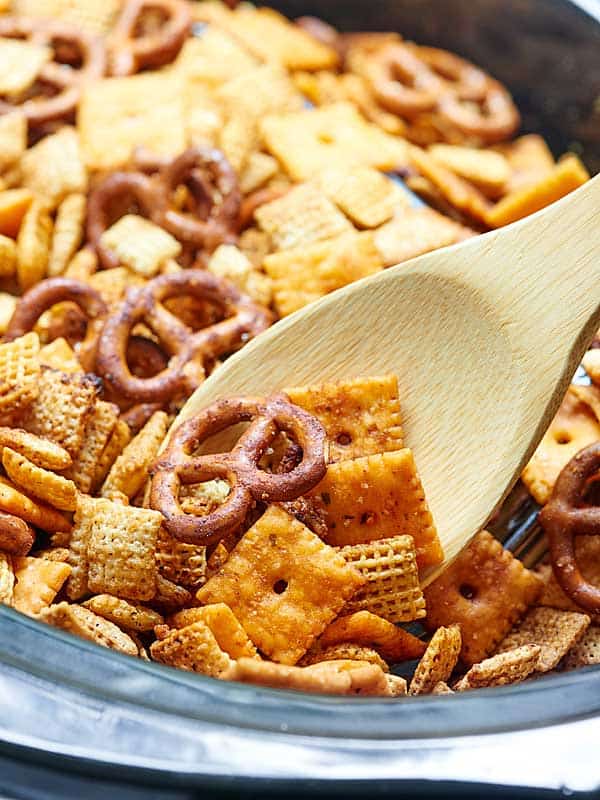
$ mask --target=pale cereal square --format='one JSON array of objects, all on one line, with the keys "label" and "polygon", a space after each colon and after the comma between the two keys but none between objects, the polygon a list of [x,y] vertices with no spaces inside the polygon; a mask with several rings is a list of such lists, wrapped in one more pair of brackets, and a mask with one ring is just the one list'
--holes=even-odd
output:
[{"label": "pale cereal square", "polygon": [[361,228],[374,228],[380,226],[391,218],[394,212],[396,195],[392,181],[386,176],[372,167],[359,166],[351,170],[331,169],[325,170],[316,180],[321,189],[349,218],[356,225]]},{"label": "pale cereal square", "polygon": [[472,666],[462,679],[454,687],[455,691],[464,691],[473,689],[514,684],[522,681],[538,669],[541,648],[537,645],[523,645],[494,656]]},{"label": "pale cereal square", "polygon": [[125,633],[115,624],[94,613],[90,610],[78,605],[62,602],[43,609],[38,616],[39,620],[53,626],[74,634],[102,646],[110,648],[131,656],[138,656],[138,647],[129,635]]},{"label": "pale cereal square", "polygon": [[80,491],[85,492],[90,492],[93,486],[95,473],[101,456],[117,423],[119,415],[119,408],[114,404],[98,400],[95,404],[91,413],[88,418],[82,443],[74,458],[72,465],[63,474],[74,481]]},{"label": "pale cereal square", "polygon": [[25,153],[21,159],[22,185],[36,194],[47,208],[54,209],[69,195],[75,193],[86,193],[88,184],[87,171],[83,163],[78,133],[73,127],[64,127],[56,133],[46,137]]},{"label": "pale cereal square", "polygon": [[0,419],[3,423],[10,422],[13,417],[24,412],[32,405],[39,393],[39,383],[41,368],[38,360],[39,346],[39,339],[36,333],[31,332],[11,342],[0,344]]},{"label": "pale cereal square", "polygon": [[173,65],[174,69],[179,71],[188,79],[200,82],[210,88],[215,88],[233,78],[246,73],[258,65],[256,58],[230,35],[214,25],[210,25],[197,37],[191,37],[185,43]]},{"label": "pale cereal square", "polygon": [[101,245],[108,248],[116,254],[120,263],[145,278],[150,278],[155,276],[164,262],[171,258],[175,258],[181,253],[181,244],[169,233],[153,223],[137,215],[129,214],[122,217],[102,234],[100,241]]},{"label": "pale cereal square", "polygon": [[29,89],[35,81],[42,67],[52,59],[52,51],[48,47],[12,38],[0,38],[0,63],[2,67],[0,74],[0,95],[17,95]]},{"label": "pale cereal square", "polygon": [[406,207],[397,210],[393,218],[375,232],[375,243],[386,268],[439,248],[453,244],[464,238],[466,228],[431,208],[423,207],[416,208]]}]

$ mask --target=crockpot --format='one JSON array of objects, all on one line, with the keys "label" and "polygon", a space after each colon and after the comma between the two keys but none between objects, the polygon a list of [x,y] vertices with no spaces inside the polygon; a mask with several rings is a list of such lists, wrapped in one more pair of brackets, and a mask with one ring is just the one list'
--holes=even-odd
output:
[{"label": "crockpot", "polygon": [[[301,796],[488,797],[508,794],[600,796],[600,666],[548,677],[517,686],[456,695],[390,701],[325,697],[226,683],[128,658],[40,624],[5,607],[0,608],[0,798],[156,798]],[[523,131],[541,131],[557,155],[569,149],[579,153],[593,173],[600,170],[600,1],[594,0],[285,0],[271,3],[291,17],[315,13],[344,30],[399,30],[408,38],[454,50],[488,69],[509,86],[523,115]],[[514,548],[535,534],[535,508],[513,502],[496,521],[494,531]]]}]

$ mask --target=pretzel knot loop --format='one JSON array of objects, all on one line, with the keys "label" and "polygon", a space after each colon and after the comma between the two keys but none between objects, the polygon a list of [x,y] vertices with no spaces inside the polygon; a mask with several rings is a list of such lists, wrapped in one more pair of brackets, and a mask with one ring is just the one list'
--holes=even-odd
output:
[{"label": "pretzel knot loop", "polygon": [[[313,488],[325,475],[325,431],[317,419],[281,396],[274,396],[267,399],[234,397],[217,401],[175,430],[164,453],[154,468],[150,501],[152,508],[161,511],[165,518],[165,525],[172,536],[184,542],[205,545],[214,543],[243,524],[247,514],[256,502],[281,502],[293,500]],[[184,513],[179,502],[180,486],[215,479],[224,478],[230,484],[230,493],[222,505],[204,517]],[[276,474],[266,472],[259,467],[260,458],[282,430],[301,447],[302,459],[290,471]],[[230,452],[206,455],[194,455],[202,443],[212,436],[240,422],[251,422]]]},{"label": "pretzel knot loop", "polygon": [[[180,0],[128,0],[109,38],[109,46],[111,54],[111,74],[117,76],[126,76],[137,72],[144,68],[156,68],[172,62],[181,48],[191,29],[192,20],[189,4]],[[152,26],[153,29],[138,35],[138,28],[142,25],[144,15],[156,11],[156,24]]]},{"label": "pretzel knot loop", "polygon": [[[218,356],[233,352],[270,325],[271,313],[259,306],[229,283],[205,271],[192,269],[160,276],[139,288],[130,288],[118,311],[106,320],[100,339],[97,358],[97,370],[116,392],[135,402],[151,403],[158,402],[162,404],[185,393],[190,393],[204,380],[204,365],[215,360]],[[128,346],[133,328],[143,320],[159,340],[161,347],[170,357],[167,366],[157,374],[149,377],[142,377],[132,374],[127,362]],[[225,314],[225,318],[201,330],[194,331],[168,310],[162,303],[168,299],[187,295],[214,304]]]},{"label": "pretzel knot loop", "polygon": [[[105,72],[106,62],[104,46],[101,39],[71,25],[45,20],[36,20],[23,17],[0,17],[0,37],[21,39],[52,48],[55,59],[41,67],[35,86],[18,98],[0,98],[0,114],[7,113],[17,108],[24,114],[30,125],[39,126],[51,121],[67,118],[75,113],[83,85],[88,82],[101,78]],[[40,89],[36,95],[34,89]]]},{"label": "pretzel knot loop", "polygon": [[585,501],[585,492],[589,481],[600,469],[600,442],[581,450],[563,469],[555,485],[551,500],[541,511],[539,518],[548,538],[553,569],[558,582],[567,595],[579,606],[592,613],[600,613],[600,588],[587,582],[578,567],[575,548],[575,537],[581,535],[600,535],[600,506],[594,506]]}]

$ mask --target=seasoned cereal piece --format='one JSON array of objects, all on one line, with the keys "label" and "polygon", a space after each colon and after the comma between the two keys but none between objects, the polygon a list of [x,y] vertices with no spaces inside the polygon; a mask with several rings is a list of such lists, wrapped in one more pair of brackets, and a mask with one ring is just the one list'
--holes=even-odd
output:
[{"label": "seasoned cereal piece", "polygon": [[323,649],[319,647],[313,647],[303,656],[299,663],[299,666],[308,666],[325,661],[340,660],[350,660],[361,661],[378,665],[384,672],[389,673],[389,666],[376,650],[371,648],[349,643],[339,643],[341,644],[332,645]]},{"label": "seasoned cereal piece", "polygon": [[211,256],[207,267],[209,271],[218,277],[228,280],[234,284],[243,292],[247,294],[258,303],[266,307],[270,306],[272,298],[272,281],[268,276],[256,269],[245,254],[234,245],[223,244],[218,247]]},{"label": "seasoned cereal piece", "polygon": [[522,474],[522,480],[537,502],[543,505],[549,500],[555,482],[563,468],[578,451],[600,439],[600,423],[587,403],[582,402],[571,386],[565,396],[561,406]]},{"label": "seasoned cereal piece", "polygon": [[12,560],[9,555],[0,552],[0,603],[7,605],[12,605],[14,589],[15,577],[12,566]]},{"label": "seasoned cereal piece", "polygon": [[434,687],[431,693],[434,695],[439,695],[454,694],[454,691],[444,682],[440,680]]},{"label": "seasoned cereal piece", "polygon": [[317,417],[327,432],[329,455],[329,464],[392,450],[400,450],[403,446],[403,433],[397,379],[395,375],[389,374],[383,376],[359,378],[300,387],[288,388],[284,390],[292,402]]},{"label": "seasoned cereal piece", "polygon": [[498,144],[493,149],[504,155],[508,162],[511,169],[511,173],[506,190],[506,194],[511,194],[526,187],[538,183],[552,172],[555,163],[553,155],[544,139],[536,134],[527,134],[512,141]]},{"label": "seasoned cereal piece", "polygon": [[169,535],[164,528],[161,528],[158,535],[156,555],[157,566],[161,574],[169,580],[192,590],[197,589],[207,581],[206,547],[180,542]]},{"label": "seasoned cereal piece", "polygon": [[48,276],[55,276],[63,274],[80,246],[84,235],[84,225],[86,213],[86,196],[81,193],[73,193],[67,195],[60,203],[57,210],[51,248],[48,265]]},{"label": "seasoned cereal piece", "polygon": [[265,513],[244,535],[221,569],[197,593],[198,600],[204,604],[223,602],[229,606],[257,647],[272,659],[285,664],[294,664],[341,609],[345,602],[365,582],[359,573],[347,565],[342,556],[326,545],[303,525],[280,508],[271,505]]},{"label": "seasoned cereal piece", "polygon": [[383,539],[364,544],[347,545],[338,549],[348,563],[353,565],[367,579],[367,584],[354,595],[344,608],[344,613],[365,610],[370,611],[394,623],[412,621],[425,616],[425,603],[419,580],[414,541],[412,536],[394,536],[387,539]]},{"label": "seasoned cereal piece", "polygon": [[177,70],[189,81],[199,82],[210,88],[216,88],[231,79],[247,73],[258,65],[257,59],[253,56],[228,33],[214,25],[210,25],[202,33],[201,37],[190,37],[185,43],[173,65],[173,69]]},{"label": "seasoned cereal piece", "polygon": [[107,475],[116,459],[122,452],[125,447],[131,440],[131,431],[126,421],[122,419],[118,419],[105,447],[98,461],[91,487],[93,492],[102,485]]},{"label": "seasoned cereal piece", "polygon": [[155,459],[168,427],[168,418],[166,412],[156,411],[142,429],[123,450],[114,463],[102,487],[102,496],[112,491],[121,491],[130,499],[139,493],[148,477],[150,467]]},{"label": "seasoned cereal piece", "polygon": [[410,685],[409,691],[410,695],[429,694],[441,682],[446,682],[450,677],[457,663],[461,648],[461,638],[459,626],[453,625],[447,628],[441,627],[437,630],[429,643],[426,651],[417,666]]},{"label": "seasoned cereal piece", "polygon": [[0,292],[0,334],[4,334],[7,329],[17,304],[17,298],[12,295],[5,292]]},{"label": "seasoned cereal piece", "polygon": [[277,250],[284,250],[306,246],[318,241],[331,239],[353,230],[353,227],[344,216],[319,188],[311,183],[305,183],[295,186],[282,197],[259,207],[254,214],[259,227],[268,233]]},{"label": "seasoned cereal piece", "polygon": [[156,661],[185,670],[202,673],[217,678],[223,677],[231,668],[234,662],[219,646],[216,639],[208,625],[202,621],[198,621],[187,626],[173,631],[165,638],[155,641],[150,648],[151,657]]},{"label": "seasoned cereal piece", "polygon": [[100,386],[98,379],[90,374],[67,374],[44,367],[38,380],[39,392],[30,409],[24,422],[24,427],[31,432],[55,442],[65,449],[72,457],[76,457],[82,445],[88,420],[93,411]]},{"label": "seasoned cereal piece", "polygon": [[539,645],[541,649],[536,667],[537,672],[546,672],[554,669],[567,652],[578,643],[585,633],[590,624],[590,617],[582,613],[558,610],[552,608],[539,606],[531,609],[521,622],[502,641],[498,649],[498,654],[525,645]]},{"label": "seasoned cereal piece", "polygon": [[89,278],[89,282],[92,287],[98,291],[111,310],[115,310],[120,303],[129,288],[143,286],[145,282],[141,275],[137,275],[125,267],[118,267],[113,269],[97,271]]},{"label": "seasoned cereal piece", "polygon": [[600,664],[600,626],[596,625],[591,625],[577,644],[568,651],[563,663],[563,669],[570,670],[589,665]]},{"label": "seasoned cereal piece", "polygon": [[35,556],[37,558],[42,558],[50,561],[54,561],[68,563],[69,555],[69,549],[66,547],[49,547],[36,551]]},{"label": "seasoned cereal piece", "polygon": [[264,260],[264,269],[273,281],[273,289],[276,309],[281,316],[285,316],[339,288],[369,275],[379,272],[382,268],[382,262],[371,232],[346,233],[338,238],[316,243],[304,248],[292,249],[267,255]]},{"label": "seasoned cereal piece", "polygon": [[139,632],[152,631],[155,625],[159,625],[164,623],[162,615],[155,611],[142,605],[130,603],[122,599],[106,594],[101,594],[93,597],[83,603],[84,607],[122,628]]},{"label": "seasoned cereal piece", "polygon": [[0,419],[3,423],[12,421],[17,416],[25,412],[37,398],[39,391],[40,376],[41,368],[37,357],[39,352],[39,339],[36,333],[31,332],[8,343],[0,344]]},{"label": "seasoned cereal piece", "polygon": [[19,490],[4,478],[0,478],[0,511],[14,515],[47,532],[53,532],[69,533],[71,525],[68,519],[55,509],[43,503],[33,500]]},{"label": "seasoned cereal piece", "polygon": [[102,646],[133,656],[138,656],[138,648],[134,641],[116,625],[89,610],[79,605],[62,602],[43,609],[36,615],[39,620],[53,626],[74,634]]},{"label": "seasoned cereal piece", "polygon": [[12,7],[14,13],[28,17],[59,19],[96,34],[107,34],[111,29],[122,6],[122,0],[13,0]]},{"label": "seasoned cereal piece", "polygon": [[172,582],[158,573],[156,577],[156,594],[152,602],[164,609],[165,613],[172,613],[176,610],[189,605],[192,601],[192,595],[187,589]]},{"label": "seasoned cereal piece", "polygon": [[328,528],[327,543],[338,546],[363,543],[398,535],[410,535],[414,539],[419,569],[438,564],[443,558],[442,549],[415,465],[412,450],[406,449],[330,464],[323,479],[308,495],[317,498]]},{"label": "seasoned cereal piece", "polygon": [[17,241],[17,277],[21,291],[26,291],[46,276],[53,226],[52,219],[37,199],[32,202],[23,218],[19,231]]},{"label": "seasoned cereal piece", "polygon": [[63,127],[56,133],[45,137],[21,157],[22,183],[24,187],[29,189],[39,198],[46,209],[53,210],[71,193],[86,193],[88,183],[87,172],[82,160],[78,135],[74,127]]},{"label": "seasoned cereal piece", "polygon": [[529,571],[486,531],[481,531],[458,557],[424,592],[427,611],[426,626],[431,630],[456,623],[460,625],[462,639],[461,660],[469,666],[481,660],[491,653],[516,621],[521,618],[531,604],[535,602],[541,590],[541,581],[535,574]]},{"label": "seasoned cereal piece", "polygon": [[391,697],[401,697],[407,695],[407,683],[405,679],[400,676],[392,674],[387,674],[386,678]]},{"label": "seasoned cereal piece", "polygon": [[531,644],[518,647],[496,655],[472,666],[462,679],[455,684],[454,690],[459,692],[479,688],[486,688],[518,683],[522,681],[538,669],[541,648],[537,645]]},{"label": "seasoned cereal piece", "polygon": [[36,465],[23,455],[5,446],[2,450],[2,464],[9,478],[16,484],[29,493],[57,508],[63,510],[71,511],[75,510],[77,503],[77,488],[74,482]]},{"label": "seasoned cereal piece", "polygon": [[118,256],[120,264],[125,266],[145,278],[150,278],[155,276],[164,262],[171,258],[175,258],[181,253],[181,245],[172,235],[153,223],[135,214],[129,214],[122,217],[102,234],[100,241],[101,245],[108,248]]},{"label": "seasoned cereal piece", "polygon": [[2,71],[0,75],[0,95],[17,95],[28,90],[34,83],[40,71],[52,58],[52,51],[48,47],[38,44],[13,38],[0,38],[0,62],[2,66]]},{"label": "seasoned cereal piece", "polygon": [[95,404],[86,424],[84,437],[80,448],[70,468],[64,473],[65,477],[71,479],[81,492],[90,492],[93,487],[95,474],[102,454],[118,421],[119,413],[119,408],[114,404],[98,400]]},{"label": "seasoned cereal piece", "polygon": [[329,625],[317,641],[317,647],[323,648],[342,643],[352,643],[373,649],[379,653],[388,663],[395,663],[420,658],[426,650],[426,644],[419,639],[403,629],[368,611],[359,611],[346,616],[341,616]]},{"label": "seasoned cereal piece", "polygon": [[66,450],[58,445],[21,429],[16,428],[0,427],[0,448],[8,447],[26,457],[40,467],[55,470],[64,469],[70,465],[72,460]]},{"label": "seasoned cereal piece", "polygon": [[34,199],[32,192],[23,188],[9,189],[5,191],[0,191],[0,234],[14,239],[17,237],[24,218],[28,211]]},{"label": "seasoned cereal piece", "polygon": [[582,361],[583,366],[594,385],[600,385],[600,349],[595,348],[587,351]]},{"label": "seasoned cereal piece", "polygon": [[260,188],[277,174],[279,168],[278,163],[273,157],[261,152],[257,151],[249,155],[244,171],[240,176],[240,189],[243,194],[248,194]]},{"label": "seasoned cereal piece", "polygon": [[15,584],[13,596],[13,606],[20,611],[31,616],[38,614],[41,610],[51,604],[70,574],[71,568],[67,563],[32,557],[17,557],[12,559],[15,576]]},{"label": "seasoned cereal piece", "polygon": [[17,252],[17,246],[15,242],[12,238],[0,234],[0,278],[9,278],[15,275],[17,268],[17,263],[18,259]]},{"label": "seasoned cereal piece", "polygon": [[511,175],[511,167],[506,157],[491,149],[485,149],[445,144],[435,144],[429,147],[429,152],[436,160],[461,177],[471,182],[489,196],[497,196],[502,193]]},{"label": "seasoned cereal piece", "polygon": [[393,216],[396,198],[392,181],[374,168],[358,166],[351,171],[333,168],[326,170],[316,179],[319,186],[328,198],[334,203],[360,228],[375,228],[383,224]]},{"label": "seasoned cereal piece", "polygon": [[0,117],[0,172],[12,167],[20,158],[25,151],[27,146],[27,122],[24,114],[19,111],[12,111]]},{"label": "seasoned cereal piece", "polygon": [[207,625],[213,634],[220,648],[233,659],[244,657],[259,658],[255,647],[229,607],[223,603],[216,603],[211,605],[195,608],[185,609],[172,616],[168,621],[172,627],[181,628],[199,621]]},{"label": "seasoned cereal piece", "polygon": [[67,596],[72,600],[76,600],[89,593],[88,580],[88,545],[95,509],[95,500],[85,495],[80,495],[74,517],[74,524],[67,542],[69,549],[68,562],[72,569],[66,588]]},{"label": "seasoned cereal piece", "polygon": [[59,337],[41,348],[38,356],[40,365],[69,374],[77,373],[81,375],[84,371],[74,351],[64,338]]}]

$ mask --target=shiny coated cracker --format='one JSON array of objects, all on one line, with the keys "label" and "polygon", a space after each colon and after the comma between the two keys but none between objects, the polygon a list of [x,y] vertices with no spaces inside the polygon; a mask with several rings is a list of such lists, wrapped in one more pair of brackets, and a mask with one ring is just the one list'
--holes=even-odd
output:
[{"label": "shiny coated cracker", "polygon": [[328,531],[327,543],[339,546],[363,543],[392,536],[411,535],[414,540],[419,570],[440,563],[443,557],[442,549],[416,468],[411,449],[404,449],[360,458],[328,465],[326,476],[308,495],[318,499],[320,508],[324,513]]},{"label": "shiny coated cracker", "polygon": [[183,74],[188,80],[200,82],[208,87],[215,88],[231,79],[244,74],[258,65],[256,58],[252,55],[230,35],[225,31],[214,25],[210,25],[203,31],[201,36],[188,38],[172,67]]},{"label": "shiny coated cracker", "polygon": [[111,28],[122,6],[122,0],[13,0],[13,9],[15,13],[28,17],[37,17],[59,19],[96,34],[107,34]]},{"label": "shiny coated cracker", "polygon": [[329,463],[333,463],[403,448],[403,433],[397,379],[394,374],[372,376],[284,389],[292,402],[317,417],[325,429],[328,441]]},{"label": "shiny coated cracker", "polygon": [[261,128],[265,146],[280,162],[293,179],[299,181],[316,177],[324,170],[331,167],[350,170],[358,166],[369,166],[385,170],[406,166],[408,159],[406,144],[403,140],[388,135],[374,125],[365,121],[353,104],[344,102],[334,104],[317,109],[270,116],[262,121]]},{"label": "shiny coated cracker", "polygon": [[82,374],[84,371],[74,351],[68,343],[63,337],[59,337],[41,348],[38,356],[40,364],[43,366],[66,373],[71,374],[77,373]]},{"label": "shiny coated cracker", "polygon": [[12,562],[11,557],[4,553],[0,552],[0,603],[7,605],[12,605],[15,579],[14,573],[12,567]]},{"label": "shiny coated cracker", "polygon": [[13,596],[13,605],[17,610],[29,615],[35,615],[51,604],[72,570],[67,563],[32,557],[13,558],[13,567],[15,575],[15,584]]},{"label": "shiny coated cracker", "polygon": [[73,127],[64,127],[54,134],[44,138],[25,153],[21,159],[22,184],[36,195],[48,210],[54,210],[69,195],[74,193],[85,194],[88,184],[87,171],[83,163],[78,133]]},{"label": "shiny coated cracker", "polygon": [[210,257],[207,268],[211,272],[218,277],[228,280],[258,303],[268,308],[272,299],[272,280],[267,275],[255,268],[246,255],[234,245],[223,244],[218,247]]},{"label": "shiny coated cracker", "polygon": [[97,400],[88,418],[83,439],[81,446],[74,459],[71,467],[65,471],[64,476],[73,480],[80,491],[88,493],[94,488],[95,476],[99,461],[115,428],[119,415],[119,408],[115,404]]},{"label": "shiny coated cracker", "polygon": [[262,205],[256,209],[254,216],[259,227],[268,233],[276,249],[283,250],[305,247],[315,242],[335,238],[353,230],[353,226],[328,198],[314,184],[304,183],[296,186],[277,199]]},{"label": "shiny coated cracker", "polygon": [[39,467],[55,470],[62,470],[70,466],[72,462],[71,456],[63,448],[47,439],[42,438],[18,428],[0,427],[0,448],[8,447],[26,457]]},{"label": "shiny coated cracker", "polygon": [[569,650],[563,661],[563,669],[570,670],[590,665],[600,664],[600,626],[596,625],[591,625],[576,645]]},{"label": "shiny coated cracker", "polygon": [[39,391],[39,384],[41,368],[37,357],[39,352],[39,339],[36,333],[31,332],[10,342],[0,344],[0,420],[10,422],[13,417],[26,411],[37,398]]},{"label": "shiny coated cracker", "polygon": [[15,310],[18,298],[6,292],[0,292],[0,335],[2,335],[6,332],[9,323]]},{"label": "shiny coated cracker", "polygon": [[385,672],[389,673],[389,667],[385,660],[381,657],[377,651],[372,648],[362,646],[350,643],[341,643],[324,648],[316,647],[309,650],[299,662],[299,666],[308,666],[325,661],[338,660],[350,660],[361,661],[377,665]]},{"label": "shiny coated cracker", "polygon": [[181,669],[205,674],[217,678],[223,677],[231,668],[233,663],[229,656],[220,648],[215,637],[206,623],[199,621],[180,629],[173,631],[164,639],[155,641],[149,649],[153,660]]},{"label": "shiny coated cracker", "polygon": [[62,602],[41,610],[37,616],[39,620],[102,646],[116,650],[127,655],[138,656],[138,647],[132,639],[116,625],[82,606],[65,602]]},{"label": "shiny coated cracker", "polygon": [[493,656],[472,666],[465,676],[454,685],[454,691],[465,691],[480,688],[487,688],[518,683],[522,681],[538,669],[541,649],[537,644],[527,644]]},{"label": "shiny coated cracker", "polygon": [[0,117],[0,173],[17,163],[27,148],[27,121],[24,114],[19,111],[12,111]]},{"label": "shiny coated cracker", "polygon": [[502,193],[507,184],[511,174],[510,164],[505,156],[492,150],[445,144],[434,144],[428,149],[432,156],[443,165],[461,177],[473,183],[487,195],[496,196]]},{"label": "shiny coated cracker", "polygon": [[411,695],[427,694],[432,692],[438,683],[448,681],[457,663],[461,648],[460,626],[454,625],[447,628],[443,627],[438,628],[429,643],[426,651],[416,668],[409,689]]},{"label": "shiny coated cracker", "polygon": [[32,202],[24,216],[19,231],[17,241],[17,276],[20,289],[24,292],[46,277],[53,229],[53,223],[51,217],[44,209],[42,204],[37,199]]},{"label": "shiny coated cracker", "polygon": [[496,145],[494,149],[504,155],[508,162],[511,169],[511,173],[505,193],[510,194],[537,183],[549,175],[555,166],[554,158],[545,140],[537,134],[527,134],[512,141]]},{"label": "shiny coated cracker", "polygon": [[0,37],[0,61],[2,68],[0,75],[0,95],[18,95],[28,90],[34,83],[41,70],[52,58],[52,50],[48,47],[30,42],[17,39]]},{"label": "shiny coated cracker", "polygon": [[390,664],[420,658],[426,650],[426,644],[419,639],[403,629],[368,611],[360,611],[347,615],[338,617],[324,631],[317,641],[317,647],[323,648],[344,643],[351,643],[373,649]]},{"label": "shiny coated cracker", "polygon": [[461,225],[430,208],[403,208],[396,212],[395,216],[375,232],[375,244],[380,254],[384,266],[392,266],[436,249],[456,243],[464,238],[466,229]]},{"label": "shiny coated cracker", "polygon": [[462,638],[461,660],[469,666],[487,657],[515,623],[521,618],[531,604],[535,602],[541,591],[541,581],[485,530],[477,535],[450,566],[432,583],[424,590],[427,612],[425,624],[429,630],[436,630],[439,626],[460,625]]},{"label": "shiny coated cracker", "polygon": [[536,501],[542,505],[549,501],[555,483],[561,471],[576,453],[585,447],[600,440],[600,423],[588,405],[580,400],[570,386],[559,409],[530,460],[522,472],[523,482]]},{"label": "shiny coated cracker", "polygon": [[0,234],[16,239],[24,219],[34,199],[33,193],[27,189],[21,188],[14,188],[5,190],[0,192]]},{"label": "shiny coated cracker", "polygon": [[145,278],[150,278],[155,276],[164,262],[171,258],[175,258],[181,253],[181,244],[169,233],[153,223],[135,214],[129,214],[122,217],[102,234],[100,241],[102,246],[108,248],[116,254],[120,263]]},{"label": "shiny coated cracker", "polygon": [[539,645],[541,649],[536,667],[537,672],[546,672],[555,668],[568,651],[578,643],[585,633],[590,624],[590,617],[583,613],[559,610],[540,606],[531,609],[523,619],[501,642],[497,652],[501,653],[525,645]]},{"label": "shiny coated cracker", "polygon": [[273,282],[273,290],[276,309],[281,316],[285,316],[322,297],[339,288],[369,275],[379,272],[382,268],[381,258],[375,246],[371,232],[348,233],[339,238],[313,244],[308,247],[289,250],[268,255],[264,260],[264,269]]},{"label": "shiny coated cracker", "polygon": [[135,147],[140,146],[159,156],[176,156],[186,148],[186,136],[184,106],[184,84],[176,75],[155,71],[129,77],[104,79],[86,86],[83,90],[78,112],[78,123],[84,160],[88,167],[97,170],[118,168],[127,164]]},{"label": "shiny coated cracker", "polygon": [[259,658],[256,648],[229,607],[223,603],[216,603],[198,608],[186,609],[175,614],[170,621],[178,628],[200,621],[207,625],[213,634],[220,648],[234,660],[242,657]]},{"label": "shiny coated cracker", "polygon": [[140,604],[133,604],[122,599],[108,594],[101,594],[93,597],[86,601],[82,605],[96,614],[122,628],[139,632],[152,631],[155,625],[163,624],[164,620],[161,614]]},{"label": "shiny coated cracker", "polygon": [[0,480],[0,510],[18,517],[47,532],[54,533],[68,534],[71,528],[71,524],[65,516],[55,509],[43,503],[34,500],[23,493],[3,476]]},{"label": "shiny coated cracker", "polygon": [[123,419],[119,419],[117,422],[99,459],[95,471],[92,485],[92,489],[95,490],[100,487],[103,483],[114,462],[132,438],[131,432],[129,427]]},{"label": "shiny coated cracker", "polygon": [[279,166],[276,160],[268,154],[257,151],[250,154],[248,158],[244,169],[239,178],[240,184],[240,188],[243,194],[248,194],[260,188],[278,173]]},{"label": "shiny coated cracker", "polygon": [[270,506],[265,513],[244,535],[221,569],[196,593],[200,603],[224,602],[229,606],[257,647],[271,658],[285,664],[294,664],[341,609],[346,601],[364,583],[364,579],[351,567],[347,566],[343,558],[297,520],[278,507]]},{"label": "shiny coated cracker", "polygon": [[100,384],[97,378],[90,374],[68,374],[44,368],[38,380],[39,393],[30,408],[23,426],[31,432],[55,442],[64,448],[72,457],[76,457],[83,443],[86,427],[89,417],[93,412],[94,406],[100,390]]},{"label": "shiny coated cracker", "polygon": [[63,274],[80,246],[83,239],[87,200],[85,195],[80,193],[74,193],[66,196],[59,205],[57,210],[48,265],[48,275],[52,277]]},{"label": "shiny coated cracker", "polygon": [[2,447],[2,464],[9,478],[19,487],[52,506],[61,510],[72,511],[76,508],[78,491],[75,483],[55,473],[38,466],[21,454],[16,452],[8,447]]},{"label": "shiny coated cracker", "polygon": [[169,535],[162,527],[158,536],[156,554],[156,560],[159,571],[164,577],[174,583],[185,587],[191,590],[196,590],[207,581],[207,570],[206,547],[178,541]]},{"label": "shiny coated cracker", "polygon": [[346,561],[357,569],[367,580],[366,585],[356,593],[344,608],[344,613],[362,610],[368,610],[394,623],[412,621],[425,616],[425,602],[419,580],[413,536],[394,536],[365,544],[350,545],[339,548]]},{"label": "shiny coated cracker", "polygon": [[166,412],[156,411],[140,431],[126,446],[114,462],[102,487],[102,496],[112,491],[121,491],[130,499],[136,496],[142,489],[148,477],[149,471],[167,432],[168,424],[168,418]]},{"label": "shiny coated cracker", "polygon": [[17,250],[17,246],[14,240],[7,236],[0,234],[0,278],[11,278],[16,274],[18,261]]},{"label": "shiny coated cracker", "polygon": [[333,168],[325,171],[316,179],[319,187],[332,202],[336,204],[352,222],[360,228],[375,228],[386,222],[393,216],[395,205],[395,195],[392,182],[389,178],[371,167],[359,166],[350,171]]}]

